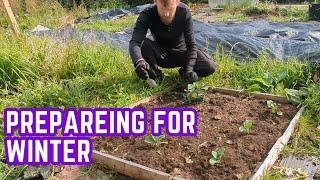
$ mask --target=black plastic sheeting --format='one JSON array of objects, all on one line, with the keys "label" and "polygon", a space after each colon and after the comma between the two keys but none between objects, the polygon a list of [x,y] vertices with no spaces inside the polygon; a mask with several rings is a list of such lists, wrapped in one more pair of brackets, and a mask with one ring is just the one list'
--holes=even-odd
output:
[{"label": "black plastic sheeting", "polygon": [[320,23],[316,22],[305,22],[272,23],[265,21],[255,21],[255,22],[227,24],[207,24],[199,22],[194,22],[197,43],[198,43],[200,47],[208,49],[210,51],[214,52],[218,44],[219,44],[234,57],[240,60],[242,59],[255,58],[259,56],[263,52],[265,52],[275,59],[284,60],[294,58],[301,60],[320,61]]},{"label": "black plastic sheeting", "polygon": [[[298,22],[272,23],[265,21],[256,21],[244,23],[226,23],[210,24],[201,22],[194,20],[194,28],[197,45],[201,48],[206,50],[211,53],[214,53],[218,47],[218,45],[233,57],[240,61],[250,59],[256,58],[264,52],[278,60],[286,60],[294,58],[300,60],[306,60],[314,62],[320,62],[320,22]],[[41,36],[48,36],[57,39],[63,40],[76,39],[84,43],[97,42],[110,44],[115,47],[128,52],[129,43],[133,28],[125,29],[124,31],[115,33],[107,32],[102,32],[90,30],[82,30],[71,28],[65,28],[66,29],[40,31],[32,33]],[[149,4],[126,10],[115,10],[102,14],[89,17],[88,19],[95,20],[110,19],[113,17],[120,17],[131,14],[136,14],[140,12],[145,8],[151,6]],[[147,36],[152,39],[151,35]]]}]

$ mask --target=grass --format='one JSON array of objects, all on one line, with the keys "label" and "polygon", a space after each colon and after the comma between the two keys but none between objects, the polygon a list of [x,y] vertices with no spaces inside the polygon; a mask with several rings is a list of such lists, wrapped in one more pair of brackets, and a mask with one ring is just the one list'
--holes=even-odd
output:
[{"label": "grass", "polygon": [[281,8],[277,11],[273,10],[278,14],[270,15],[266,18],[271,21],[277,22],[294,21],[308,21],[309,19],[308,9],[307,6],[298,7],[292,6],[294,7]]},{"label": "grass", "polygon": [[232,1],[234,2],[228,1],[224,1],[227,3],[223,3],[217,4],[217,8],[229,9],[240,10],[252,5],[254,1],[252,0],[243,0],[239,1]]},{"label": "grass", "polygon": [[259,3],[252,5],[248,2],[242,3],[236,3],[228,5],[229,4],[217,5],[224,10],[217,12],[213,9],[208,9],[207,14],[209,15],[213,13],[217,14],[215,19],[220,22],[227,21],[246,21],[257,18],[264,18],[270,21],[274,22],[303,21],[309,21],[308,9],[308,5],[302,6],[304,5],[298,6],[281,6],[271,3]]},{"label": "grass", "polygon": [[315,116],[311,113],[309,108],[300,119],[299,124],[294,133],[290,141],[289,145],[286,146],[284,151],[282,152],[283,156],[287,156],[291,154],[300,155],[306,155],[311,156],[320,157],[320,147],[319,149],[320,141],[320,131],[315,128],[317,124],[314,120]]},{"label": "grass", "polygon": [[[1,43],[3,44],[0,55],[0,63],[6,68],[5,71],[0,71],[0,77],[4,77],[1,84],[5,84],[0,90],[0,108],[11,107],[58,107],[62,108],[69,107],[121,107],[132,103],[142,98],[163,90],[168,87],[175,81],[177,73],[173,73],[170,70],[165,72],[173,75],[164,79],[160,86],[154,89],[149,89],[144,82],[135,76],[131,60],[128,54],[110,47],[104,44],[93,44],[83,45],[76,42],[70,42],[64,43],[43,38],[20,36],[16,38],[15,36],[0,34]],[[19,177],[22,167],[9,167],[0,161],[0,165],[4,171],[0,172],[13,178],[7,178],[12,179]],[[25,64],[29,64],[28,70],[25,70]],[[34,76],[28,76],[29,72],[33,72]],[[6,57],[9,54],[14,54],[11,58]],[[1,137],[0,144],[4,144]],[[7,72],[19,72],[18,75],[14,73]],[[2,147],[1,147],[0,152],[4,152]],[[1,158],[5,157],[2,153]],[[15,66],[7,66],[13,64]]]},{"label": "grass", "polygon": [[97,13],[96,12],[96,11],[102,8],[102,9],[109,10],[117,8],[127,8],[130,6],[123,1],[125,0],[111,0],[99,1],[83,0],[83,4],[90,13],[91,14]]},{"label": "grass", "polygon": [[138,16],[126,16],[124,17],[119,19],[113,20],[108,20],[106,21],[102,20],[91,22],[85,22],[77,26],[77,28],[82,29],[90,30],[94,30],[106,32],[116,32],[121,31],[126,28],[133,27],[136,21],[137,17]]},{"label": "grass", "polygon": [[244,22],[249,20],[249,17],[242,13],[236,13],[222,12],[217,15],[217,20],[220,22],[231,21],[235,21]]},{"label": "grass", "polygon": [[[65,107],[74,106],[78,107],[83,106],[122,106],[138,99],[143,96],[147,96],[155,92],[162,90],[171,83],[172,79],[168,78],[164,80],[163,85],[153,90],[147,89],[143,82],[136,77],[133,70],[131,60],[128,54],[105,45],[99,44],[82,45],[76,42],[70,42],[66,43],[56,42],[45,39],[20,37],[20,39],[13,40],[14,46],[6,46],[0,51],[4,52],[0,56],[0,64],[4,64],[5,70],[0,72],[0,77],[7,77],[2,79],[4,86],[1,93],[5,98],[0,100],[0,108],[13,106],[30,107],[41,107],[50,106]],[[16,72],[16,68],[21,73],[29,74],[29,71],[25,71],[24,64],[31,64],[30,70],[36,75],[32,76],[22,75],[8,72]],[[12,52],[19,52],[16,56],[10,59],[5,56]],[[6,65],[14,63],[18,64],[13,66]],[[6,39],[14,39],[14,37]]]}]

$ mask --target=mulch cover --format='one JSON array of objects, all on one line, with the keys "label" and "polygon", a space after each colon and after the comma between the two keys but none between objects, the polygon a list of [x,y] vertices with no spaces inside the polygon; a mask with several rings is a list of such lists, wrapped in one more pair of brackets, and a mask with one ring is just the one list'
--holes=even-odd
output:
[{"label": "mulch cover", "polygon": [[[169,142],[156,147],[144,142],[144,138],[128,137],[96,137],[94,141],[94,149],[146,166],[174,175],[184,177],[190,179],[236,179],[242,177],[250,177],[254,171],[266,157],[269,151],[278,138],[282,135],[288,124],[295,115],[298,110],[295,106],[288,104],[278,104],[278,107],[283,113],[282,117],[274,114],[267,107],[266,103],[267,99],[259,99],[246,95],[232,96],[207,90],[204,102],[193,106],[187,106],[197,109],[199,116],[198,133],[198,137],[172,137],[166,136],[165,140]],[[148,103],[138,106],[146,109],[150,118],[151,109],[155,107],[186,107],[183,103],[182,88],[167,93]],[[215,150],[221,148],[225,149],[225,153],[220,163],[212,166],[208,163],[211,156],[211,151]],[[253,120],[253,126],[249,133],[243,133],[239,132],[239,128],[245,120]]]}]

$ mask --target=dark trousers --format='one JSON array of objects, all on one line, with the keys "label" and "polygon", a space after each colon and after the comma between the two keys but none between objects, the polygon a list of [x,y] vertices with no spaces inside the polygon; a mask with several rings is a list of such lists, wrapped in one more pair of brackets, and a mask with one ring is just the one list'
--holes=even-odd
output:
[{"label": "dark trousers", "polygon": [[[170,52],[161,47],[153,41],[147,38],[143,41],[142,45],[141,50],[143,58],[149,63],[151,67],[154,67],[154,65],[157,65],[164,68],[173,68],[180,67],[184,68],[186,64],[187,60],[186,56],[187,52],[182,52],[172,51]],[[194,71],[196,72],[199,77],[205,77],[210,75],[214,73],[215,71],[217,66],[213,59],[211,59],[209,55],[208,55],[204,52],[198,48],[197,53],[197,57],[196,62],[194,67]]]}]

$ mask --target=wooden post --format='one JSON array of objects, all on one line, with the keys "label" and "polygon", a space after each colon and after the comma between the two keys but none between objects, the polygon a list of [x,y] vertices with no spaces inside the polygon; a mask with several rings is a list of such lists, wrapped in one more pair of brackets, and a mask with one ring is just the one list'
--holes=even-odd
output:
[{"label": "wooden post", "polygon": [[9,4],[8,0],[2,0],[7,13],[13,28],[14,32],[17,34],[19,34],[19,30],[18,25],[15,18],[11,8],[10,2]]}]

